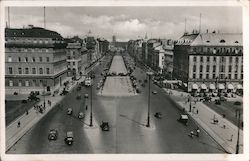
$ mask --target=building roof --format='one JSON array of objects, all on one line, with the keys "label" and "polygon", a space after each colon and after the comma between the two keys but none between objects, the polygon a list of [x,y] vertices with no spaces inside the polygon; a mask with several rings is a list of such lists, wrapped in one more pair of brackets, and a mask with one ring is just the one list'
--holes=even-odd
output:
[{"label": "building roof", "polygon": [[196,38],[199,34],[197,33],[193,33],[195,34],[185,34],[177,41],[175,45],[190,45]]},{"label": "building roof", "polygon": [[196,38],[191,44],[191,46],[242,46],[242,40],[243,38],[241,33],[200,33]]},{"label": "building roof", "polygon": [[43,28],[30,26],[29,28],[5,28],[5,36],[8,37],[27,37],[46,38],[59,39],[63,39],[63,37],[58,33],[54,31],[48,30]]}]

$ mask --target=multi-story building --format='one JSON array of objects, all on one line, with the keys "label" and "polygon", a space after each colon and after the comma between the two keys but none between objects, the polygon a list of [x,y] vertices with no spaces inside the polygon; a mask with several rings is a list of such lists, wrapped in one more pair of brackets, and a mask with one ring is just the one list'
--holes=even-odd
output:
[{"label": "multi-story building", "polygon": [[66,48],[67,56],[67,60],[68,66],[67,64],[68,72],[68,76],[72,76],[74,80],[76,77],[82,74],[83,74],[84,70],[84,65],[85,64],[81,63],[85,61],[82,61],[82,42],[84,41],[77,37],[73,37],[75,38],[69,39],[67,41],[67,50]]},{"label": "multi-story building", "polygon": [[97,39],[98,43],[98,47],[99,45],[98,51],[101,55],[102,56],[103,56],[108,53],[109,49],[109,43],[106,39],[102,38],[99,38]]},{"label": "multi-story building", "polygon": [[210,33],[202,33],[184,34],[177,42],[174,47],[174,67],[173,71],[175,78],[182,80],[187,86],[187,90],[190,92],[212,92],[216,91],[220,93],[223,92],[229,92],[242,91],[243,75],[243,55],[242,34],[218,33]]},{"label": "multi-story building", "polygon": [[67,75],[66,49],[66,44],[62,36],[56,32],[41,28],[30,26],[27,28],[21,28],[17,29],[11,28],[5,28],[5,76],[6,94],[13,94],[14,92],[23,93],[28,93],[31,91],[53,91],[61,85],[62,85]]}]

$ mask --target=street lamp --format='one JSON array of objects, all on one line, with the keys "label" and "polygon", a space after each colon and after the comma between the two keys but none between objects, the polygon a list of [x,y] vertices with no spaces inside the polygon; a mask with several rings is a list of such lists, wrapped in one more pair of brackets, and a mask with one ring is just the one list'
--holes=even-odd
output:
[{"label": "street lamp", "polygon": [[238,128],[237,137],[236,150],[236,154],[240,153],[239,152],[239,136],[240,128],[240,124],[241,120],[240,122],[241,113],[240,109],[236,109],[235,113],[236,111],[236,119],[238,119]]},{"label": "street lamp", "polygon": [[146,73],[149,79],[149,86],[148,99],[148,112],[147,123],[146,127],[150,127],[150,88],[151,80],[150,82],[151,78],[152,74],[153,76],[153,72],[148,72]]},{"label": "street lamp", "polygon": [[[91,92],[90,96],[91,94],[90,107],[91,105],[90,110],[90,125],[88,126],[92,127],[93,125],[93,121],[92,120],[93,116],[92,109],[92,87],[93,83],[91,79],[91,87],[90,94]],[[91,76],[92,78],[92,68],[90,72],[91,73],[90,77],[92,80]]]}]

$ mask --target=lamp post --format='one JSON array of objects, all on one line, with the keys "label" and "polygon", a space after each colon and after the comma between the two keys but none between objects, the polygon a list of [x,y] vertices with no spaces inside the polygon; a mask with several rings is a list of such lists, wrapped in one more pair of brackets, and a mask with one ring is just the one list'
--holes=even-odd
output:
[{"label": "lamp post", "polygon": [[148,95],[148,110],[147,123],[146,127],[150,127],[150,91],[151,77],[153,74],[153,72],[148,72],[146,73],[148,76],[149,80],[148,84],[149,82],[149,86],[148,90],[149,88]]},{"label": "lamp post", "polygon": [[234,112],[236,112],[236,119],[238,119],[238,128],[237,137],[236,150],[236,154],[240,153],[239,152],[239,139],[240,125],[240,121],[241,113],[240,109],[238,109]]},{"label": "lamp post", "polygon": [[92,127],[93,125],[93,121],[92,120],[93,116],[92,109],[92,88],[93,82],[92,84],[92,80],[91,76],[92,78],[92,68],[90,73],[91,73],[90,79],[91,78],[91,85],[90,94],[91,92],[90,96],[91,94],[90,107],[90,125],[88,126]]},{"label": "lamp post", "polygon": [[43,91],[44,101],[43,105],[45,110],[46,101],[45,103],[45,88],[46,84],[43,84]]}]

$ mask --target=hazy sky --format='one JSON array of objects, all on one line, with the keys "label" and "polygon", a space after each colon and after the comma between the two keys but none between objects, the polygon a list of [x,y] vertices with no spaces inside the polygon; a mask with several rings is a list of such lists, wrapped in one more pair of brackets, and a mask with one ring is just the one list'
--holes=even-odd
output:
[{"label": "hazy sky", "polygon": [[[149,38],[169,38],[178,39],[183,34],[185,26],[185,18],[187,19],[186,28],[190,32],[194,29],[199,29],[200,13],[202,14],[201,24],[202,32],[205,32],[207,28],[210,32],[214,30],[222,32],[242,32],[242,12],[241,7],[212,7],[46,7],[46,28],[57,31],[59,33],[64,37],[77,35],[82,36],[86,35],[90,29],[94,36],[104,37],[109,40],[111,40],[112,35],[116,35],[117,40],[122,40],[137,39],[139,36],[143,38],[146,32]],[[11,27],[18,28],[31,24],[35,26],[43,27],[43,7],[10,7],[10,17]],[[6,22],[8,14],[7,9],[6,10]]]}]

